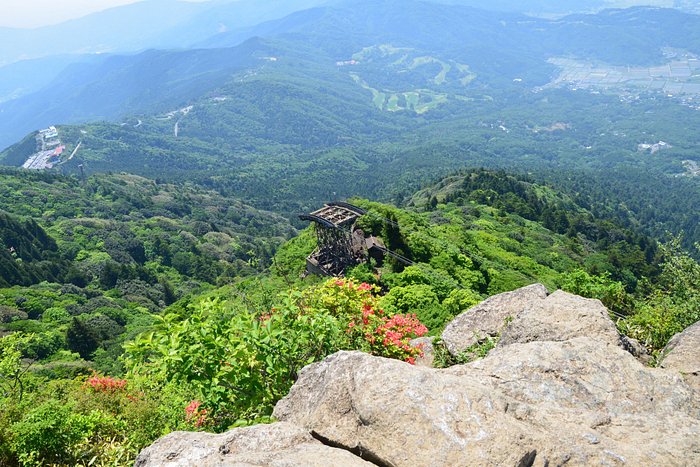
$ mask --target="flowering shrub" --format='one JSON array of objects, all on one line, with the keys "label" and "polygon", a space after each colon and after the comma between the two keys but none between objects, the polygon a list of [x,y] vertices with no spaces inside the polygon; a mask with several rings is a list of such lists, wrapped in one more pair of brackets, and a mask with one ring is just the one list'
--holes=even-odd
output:
[{"label": "flowering shrub", "polygon": [[207,410],[201,407],[201,402],[198,400],[193,400],[185,409],[187,423],[191,424],[193,427],[198,428],[204,426],[207,420]]},{"label": "flowering shrub", "polygon": [[99,376],[95,374],[85,382],[85,386],[92,389],[95,393],[116,393],[125,391],[127,386],[127,381],[113,378],[106,376]]},{"label": "flowering shrub", "polygon": [[415,357],[423,355],[422,346],[417,347],[413,347],[408,344],[411,339],[425,335],[429,331],[418,319],[415,314],[411,315],[395,315],[389,319],[385,319],[385,323],[376,329],[376,334],[382,338],[381,343],[383,347],[383,355],[395,358],[400,358],[412,364],[415,364]]},{"label": "flowering shrub", "polygon": [[366,307],[374,309],[378,308],[376,297],[372,294],[379,291],[379,287],[365,283],[355,284],[352,280],[342,279],[330,279],[320,286],[308,289],[304,295],[305,308],[309,308],[315,310],[315,312],[327,312],[339,318],[348,320],[357,315],[360,310]]},{"label": "flowering shrub", "polygon": [[272,302],[268,300],[257,311],[246,308],[230,309],[219,300],[204,300],[184,318],[177,315],[166,315],[154,332],[143,335],[128,345],[126,363],[130,370],[130,377],[151,381],[167,381],[189,388],[185,412],[185,423],[191,428],[205,427],[214,431],[269,420],[276,402],[287,394],[302,368],[340,350],[359,350],[412,363],[423,350],[409,346],[410,339],[426,334],[427,329],[415,316],[386,313],[379,307],[377,297],[378,287],[345,279],[333,279],[304,291],[292,290]]},{"label": "flowering shrub", "polygon": [[341,279],[333,279],[326,282],[321,288],[321,300],[332,310],[342,310],[343,317],[347,319],[346,328],[351,341],[350,347],[367,351],[375,355],[398,359],[414,364],[416,357],[423,355],[422,348],[409,346],[410,340],[424,335],[429,331],[414,314],[402,314],[389,315],[379,308],[377,299],[372,292],[378,291],[378,287],[366,283],[356,284],[349,280]]}]

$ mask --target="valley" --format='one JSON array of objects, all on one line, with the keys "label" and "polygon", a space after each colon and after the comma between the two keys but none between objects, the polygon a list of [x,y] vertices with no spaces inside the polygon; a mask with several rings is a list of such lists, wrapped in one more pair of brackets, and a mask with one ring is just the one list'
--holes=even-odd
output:
[{"label": "valley", "polygon": [[563,58],[552,59],[548,61],[561,69],[559,76],[545,87],[566,86],[573,90],[582,89],[617,92],[627,99],[639,99],[641,95],[649,93],[676,99],[679,103],[700,111],[700,60],[694,54],[685,59],[672,61],[660,66],[649,68],[644,68],[596,65]]}]

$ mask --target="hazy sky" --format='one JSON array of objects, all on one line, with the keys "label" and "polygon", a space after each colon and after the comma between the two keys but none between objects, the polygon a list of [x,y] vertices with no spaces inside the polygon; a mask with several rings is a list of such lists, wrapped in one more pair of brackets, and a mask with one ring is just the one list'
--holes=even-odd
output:
[{"label": "hazy sky", "polygon": [[[0,26],[28,28],[58,23],[73,18],[82,16],[108,8],[137,2],[142,0],[0,0]],[[207,1],[205,0],[185,0],[189,1]]]}]

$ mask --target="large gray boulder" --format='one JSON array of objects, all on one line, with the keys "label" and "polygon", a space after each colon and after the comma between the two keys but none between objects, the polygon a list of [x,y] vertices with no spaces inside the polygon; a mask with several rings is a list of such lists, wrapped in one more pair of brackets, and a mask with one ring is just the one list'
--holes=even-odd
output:
[{"label": "large gray boulder", "polygon": [[354,451],[379,464],[397,466],[428,465],[610,465],[627,463],[633,465],[700,465],[700,394],[685,382],[679,373],[646,367],[625,349],[622,341],[604,306],[599,302],[558,291],[549,297],[530,300],[503,331],[499,345],[481,360],[443,370],[417,367],[356,352],[341,352],[304,369],[289,395],[277,404],[274,417],[304,427],[331,443]]},{"label": "large gray boulder", "polygon": [[613,465],[627,463],[631,465],[700,465],[700,404],[696,393],[676,375],[660,370],[647,368],[618,346],[601,343],[587,336],[562,342],[533,342],[500,348],[478,362],[442,370],[412,366],[403,362],[370,356],[359,352],[341,352],[304,369],[289,395],[276,405],[274,417],[304,427],[331,443],[351,450],[380,465],[402,466],[503,465]]},{"label": "large gray boulder", "polygon": [[512,322],[505,327],[498,342],[498,346],[505,346],[514,343],[524,343],[536,341],[562,341],[578,337],[591,337],[602,343],[617,345],[622,345],[621,337],[609,316],[609,310],[598,300],[585,298],[561,291],[556,291],[545,299],[530,303]]},{"label": "large gray boulder", "polygon": [[274,424],[235,429],[223,434],[213,434],[194,432],[174,432],[160,439],[140,453],[134,467],[188,467],[241,466],[312,467],[340,466],[345,467],[367,467],[372,465],[349,452],[324,445],[312,437],[307,431],[287,423]]},{"label": "large gray boulder", "polygon": [[488,337],[495,337],[500,333],[507,323],[527,308],[534,306],[547,298],[548,290],[542,284],[535,284],[513,291],[493,296],[459,315],[447,325],[441,336],[443,342],[450,353],[455,356]]},{"label": "large gray boulder", "polygon": [[687,382],[700,391],[700,323],[699,321],[682,332],[677,334],[671,339],[662,352],[662,357],[659,364],[661,368],[678,371],[683,375]]}]

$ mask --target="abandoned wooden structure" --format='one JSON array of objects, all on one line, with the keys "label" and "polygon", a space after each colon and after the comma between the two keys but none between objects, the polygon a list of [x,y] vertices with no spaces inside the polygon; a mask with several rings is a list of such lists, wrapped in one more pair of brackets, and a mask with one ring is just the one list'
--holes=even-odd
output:
[{"label": "abandoned wooden structure", "polygon": [[311,274],[333,276],[342,276],[347,268],[357,265],[371,257],[379,261],[383,260],[384,246],[379,239],[371,236],[366,238],[364,232],[356,226],[356,220],[367,212],[362,209],[344,202],[332,202],[324,205],[324,207],[309,214],[299,215],[300,219],[313,223],[317,239],[317,248],[306,260],[306,274]]}]

